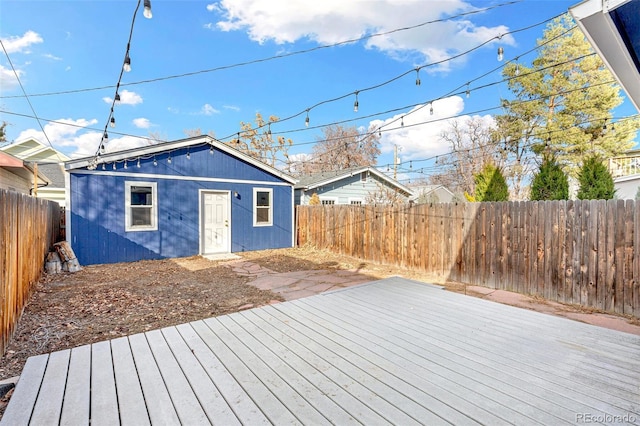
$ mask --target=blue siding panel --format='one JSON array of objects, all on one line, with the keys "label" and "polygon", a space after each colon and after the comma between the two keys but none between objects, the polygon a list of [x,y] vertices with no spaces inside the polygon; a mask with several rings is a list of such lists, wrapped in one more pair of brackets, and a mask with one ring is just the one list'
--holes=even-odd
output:
[{"label": "blue siding panel", "polygon": [[[97,169],[87,174],[71,172],[70,184],[71,202],[71,243],[80,263],[84,265],[191,256],[199,253],[199,190],[221,190],[239,193],[239,197],[231,197],[231,252],[237,252],[276,248],[291,247],[293,234],[292,223],[292,185],[273,185],[284,181],[233,156],[217,151],[211,156],[208,146],[181,149],[171,152],[171,163],[167,162],[170,153],[141,158],[139,168],[137,157],[127,162],[126,170],[122,162],[116,164],[116,171],[108,163],[103,171],[100,164]],[[125,232],[125,181],[157,182],[158,214],[158,231]],[[273,189],[273,227],[253,227],[253,191],[255,187]],[[257,181],[260,183],[232,182],[215,182],[198,180],[199,177],[249,181]],[[182,179],[173,179],[169,176],[175,176]]]}]

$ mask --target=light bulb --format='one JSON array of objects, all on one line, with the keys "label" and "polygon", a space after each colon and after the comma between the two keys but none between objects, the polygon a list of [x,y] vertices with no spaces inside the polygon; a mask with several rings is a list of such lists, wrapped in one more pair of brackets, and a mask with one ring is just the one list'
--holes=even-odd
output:
[{"label": "light bulb", "polygon": [[498,61],[502,61],[504,57],[504,51],[503,47],[499,47],[497,53],[497,59]]},{"label": "light bulb", "polygon": [[150,0],[144,0],[144,7],[143,16],[148,19],[151,19],[153,15],[152,16],[151,4]]},{"label": "light bulb", "polygon": [[108,134],[105,130],[103,137],[104,140],[105,138],[105,140],[109,138]]},{"label": "light bulb", "polygon": [[188,151],[186,155],[187,160],[191,159],[190,158],[190,152]]},{"label": "light bulb", "polygon": [[140,159],[138,157],[137,164],[137,168],[140,168],[141,167],[140,163]]},{"label": "light bulb", "polygon": [[157,164],[157,160],[154,156],[153,165],[156,166],[157,166],[158,162]]},{"label": "light bulb", "polygon": [[167,163],[170,164],[172,163],[172,160],[170,154],[167,160]]},{"label": "light bulb", "polygon": [[403,117],[401,117],[401,126],[404,127],[404,124]]},{"label": "light bulb", "polygon": [[209,151],[210,155],[213,155],[214,153],[214,148],[215,147],[211,146]]},{"label": "light bulb", "polygon": [[415,81],[416,86],[420,86],[421,85],[421,81],[419,75],[419,69],[420,68],[416,69],[416,83]]},{"label": "light bulb", "polygon": [[357,99],[354,104],[354,112],[358,112],[358,110],[359,104]]},{"label": "light bulb", "polygon": [[115,169],[116,171],[116,163],[114,162],[112,167],[114,171]]},{"label": "light bulb", "polygon": [[308,115],[308,111],[307,114],[305,121],[305,126],[308,127],[309,127],[310,120]]},{"label": "light bulb", "polygon": [[120,95],[116,92],[115,97],[115,105],[119,105],[121,101],[121,99]]},{"label": "light bulb", "polygon": [[520,74],[519,64],[516,64],[515,75],[517,76],[521,75]]},{"label": "light bulb", "polygon": [[105,164],[104,162],[102,165],[102,170],[105,170],[106,169]]},{"label": "light bulb", "polygon": [[126,56],[125,56],[123,68],[125,72],[130,72],[131,70],[131,61],[128,53],[126,53]]},{"label": "light bulb", "polygon": [[101,144],[100,147],[100,151],[102,152],[106,151],[105,150],[104,144]]},{"label": "light bulb", "polygon": [[116,126],[115,118],[113,117],[111,117],[110,122],[110,126],[111,128],[115,128]]},{"label": "light bulb", "polygon": [[466,97],[468,98],[470,97],[470,93],[469,82],[467,85],[466,93]]},{"label": "light bulb", "polygon": [[124,165],[124,169],[127,169],[128,168],[127,161],[128,160],[125,160]]},{"label": "light bulb", "polygon": [[430,115],[433,115],[434,114],[434,110],[432,105],[431,103],[430,110]]}]

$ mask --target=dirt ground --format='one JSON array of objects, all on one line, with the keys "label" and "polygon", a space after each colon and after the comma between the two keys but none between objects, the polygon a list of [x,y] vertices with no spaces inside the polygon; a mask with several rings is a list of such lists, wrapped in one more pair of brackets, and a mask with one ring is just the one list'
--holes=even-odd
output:
[{"label": "dirt ground", "polygon": [[[4,356],[0,360],[0,381],[19,375],[28,357],[214,316],[221,315],[280,301],[281,297],[269,291],[260,290],[246,283],[252,278],[236,274],[225,260],[215,261],[195,256],[188,258],[88,266],[79,272],[44,276],[27,306]],[[354,270],[374,280],[396,275],[427,282],[438,282],[421,272],[388,265],[379,265],[309,247],[238,253],[242,258],[277,272],[316,270]],[[486,298],[488,294],[475,294],[462,284],[446,282],[447,289]],[[0,419],[10,395],[11,391],[0,400]],[[563,305],[553,313],[574,311],[579,312],[578,308]],[[518,306],[535,309],[528,300]]]},{"label": "dirt ground", "polygon": [[[282,300],[280,296],[268,291],[261,290],[246,284],[250,278],[238,275],[222,261],[213,261],[197,256],[187,258],[88,266],[76,273],[66,273],[44,276],[27,306],[4,356],[0,360],[0,380],[19,375],[28,357],[205,318],[225,314]],[[409,278],[408,271],[386,266],[368,264],[352,258],[310,248],[298,248],[241,253],[241,257],[277,272],[325,269],[354,269],[375,279],[401,273]]]}]

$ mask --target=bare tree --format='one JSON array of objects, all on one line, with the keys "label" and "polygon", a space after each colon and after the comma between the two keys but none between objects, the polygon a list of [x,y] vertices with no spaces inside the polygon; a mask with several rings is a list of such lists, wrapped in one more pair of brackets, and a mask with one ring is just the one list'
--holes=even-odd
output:
[{"label": "bare tree", "polygon": [[494,141],[495,134],[491,125],[480,117],[471,117],[462,122],[458,120],[451,121],[448,129],[442,132],[440,138],[450,146],[450,153],[437,158],[437,167],[441,170],[430,178],[431,183],[444,185],[456,193],[474,193],[475,186],[474,181],[474,175],[480,172],[483,166],[488,163],[492,163],[499,168],[503,168],[506,158],[506,152],[498,147]]},{"label": "bare tree", "polygon": [[[188,137],[194,137],[203,135],[201,128],[197,128],[193,129],[187,129],[183,130],[183,133]],[[215,138],[215,132],[211,130],[207,132],[207,135],[213,137],[211,138]]]},{"label": "bare tree", "polygon": [[[260,113],[256,113],[255,126],[251,123],[241,122],[241,130],[239,133],[239,137],[227,144],[261,161],[274,167],[279,160],[285,164],[285,170],[289,166],[289,158],[288,149],[294,142],[290,139],[284,138],[283,136],[273,137],[271,131],[271,125],[280,119],[276,116],[270,116],[266,122]],[[278,159],[279,155],[282,155],[283,159]]]},{"label": "bare tree", "polygon": [[380,153],[379,142],[380,138],[377,133],[372,130],[365,133],[360,132],[356,127],[344,127],[340,125],[332,125],[323,128],[323,136],[319,138],[313,148],[310,160],[304,162],[298,169],[303,173],[314,173],[326,171],[339,171],[358,166],[372,166],[376,164],[377,157]]}]

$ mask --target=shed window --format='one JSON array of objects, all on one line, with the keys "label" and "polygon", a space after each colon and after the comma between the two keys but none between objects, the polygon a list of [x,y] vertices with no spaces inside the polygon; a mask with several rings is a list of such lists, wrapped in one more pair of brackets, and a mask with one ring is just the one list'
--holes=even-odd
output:
[{"label": "shed window", "polygon": [[150,231],[157,230],[157,184],[154,182],[125,182],[125,231]]},{"label": "shed window", "polygon": [[254,188],[254,226],[272,226],[273,209],[272,189],[268,188]]},{"label": "shed window", "polygon": [[334,199],[322,199],[321,202],[322,205],[334,205],[336,204],[336,200]]}]

